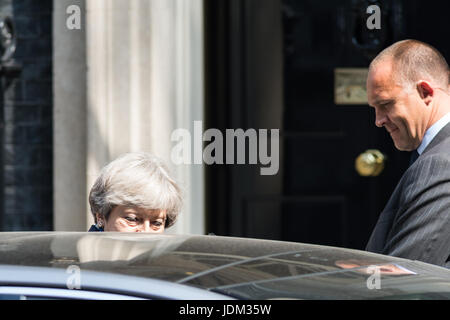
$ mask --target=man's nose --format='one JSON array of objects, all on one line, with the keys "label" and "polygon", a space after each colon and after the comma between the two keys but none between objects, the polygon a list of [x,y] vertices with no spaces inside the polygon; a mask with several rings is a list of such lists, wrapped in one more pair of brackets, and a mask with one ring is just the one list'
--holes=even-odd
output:
[{"label": "man's nose", "polygon": [[383,113],[379,111],[375,111],[375,125],[380,128],[384,126],[387,121],[386,115]]}]

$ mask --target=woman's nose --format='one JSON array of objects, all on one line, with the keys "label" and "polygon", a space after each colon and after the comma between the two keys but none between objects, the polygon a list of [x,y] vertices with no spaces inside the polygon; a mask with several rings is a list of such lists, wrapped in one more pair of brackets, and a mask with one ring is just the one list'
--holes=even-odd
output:
[{"label": "woman's nose", "polygon": [[139,228],[137,228],[137,232],[150,232],[152,231],[151,226],[151,225],[150,221],[145,220],[142,224],[139,225]]}]

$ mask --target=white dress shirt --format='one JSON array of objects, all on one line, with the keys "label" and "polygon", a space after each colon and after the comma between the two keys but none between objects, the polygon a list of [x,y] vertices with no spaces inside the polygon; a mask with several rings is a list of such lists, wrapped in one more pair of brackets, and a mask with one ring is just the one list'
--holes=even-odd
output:
[{"label": "white dress shirt", "polygon": [[418,154],[421,155],[425,149],[442,128],[446,126],[450,121],[450,113],[448,113],[436,122],[426,131],[422,141],[420,145],[417,149]]}]

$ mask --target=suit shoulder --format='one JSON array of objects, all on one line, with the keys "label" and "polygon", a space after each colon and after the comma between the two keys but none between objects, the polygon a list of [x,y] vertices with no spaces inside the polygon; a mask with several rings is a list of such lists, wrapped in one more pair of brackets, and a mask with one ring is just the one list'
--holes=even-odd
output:
[{"label": "suit shoulder", "polygon": [[437,192],[434,190],[450,190],[450,152],[443,152],[441,153],[429,153],[421,155],[407,170],[401,180],[400,184],[401,191],[404,197],[403,201],[411,201],[425,192]]},{"label": "suit shoulder", "polygon": [[417,170],[421,173],[431,170],[433,171],[440,168],[445,168],[450,166],[450,138],[449,141],[448,147],[440,150],[435,150],[433,149],[419,156],[412,166],[410,168],[412,172]]},{"label": "suit shoulder", "polygon": [[450,135],[446,135],[445,137],[440,139],[437,143],[433,144],[433,141],[431,141],[430,146],[426,148],[423,154],[424,156],[427,155],[450,155]]}]

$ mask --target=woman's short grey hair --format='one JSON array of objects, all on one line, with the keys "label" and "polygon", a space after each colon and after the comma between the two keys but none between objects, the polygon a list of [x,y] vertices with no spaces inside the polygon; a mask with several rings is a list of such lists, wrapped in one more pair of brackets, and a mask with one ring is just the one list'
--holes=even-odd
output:
[{"label": "woman's short grey hair", "polygon": [[101,171],[90,192],[89,199],[92,214],[96,223],[97,223],[96,213],[103,215],[107,220],[111,211],[117,206],[132,206],[147,209],[153,209],[166,210],[166,229],[175,223],[182,205],[182,193],[180,188],[175,181],[169,174],[168,170],[162,160],[148,153],[142,152],[124,154],[104,167]]}]

